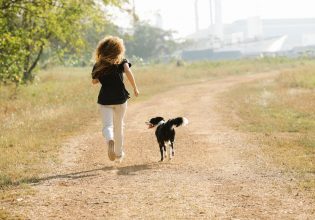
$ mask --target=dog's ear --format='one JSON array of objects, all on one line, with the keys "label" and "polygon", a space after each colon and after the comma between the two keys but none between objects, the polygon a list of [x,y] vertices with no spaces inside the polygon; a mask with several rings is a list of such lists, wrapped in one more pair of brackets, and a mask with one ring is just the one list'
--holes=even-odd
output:
[{"label": "dog's ear", "polygon": [[164,120],[163,117],[158,116],[160,117],[151,118],[149,122],[154,125],[157,125],[160,121]]},{"label": "dog's ear", "polygon": [[157,117],[155,117],[155,119],[157,122],[158,123],[163,120],[164,120],[164,118],[159,116]]},{"label": "dog's ear", "polygon": [[164,120],[164,118],[159,116],[160,117],[156,117],[160,119],[160,121]]}]

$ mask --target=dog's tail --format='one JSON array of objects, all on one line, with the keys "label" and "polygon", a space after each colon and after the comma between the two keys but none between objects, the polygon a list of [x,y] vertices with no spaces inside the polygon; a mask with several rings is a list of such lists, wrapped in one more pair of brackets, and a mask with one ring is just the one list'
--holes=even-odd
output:
[{"label": "dog's tail", "polygon": [[188,123],[188,119],[184,117],[179,117],[169,120],[171,130],[172,129],[175,127],[184,126],[186,126]]}]

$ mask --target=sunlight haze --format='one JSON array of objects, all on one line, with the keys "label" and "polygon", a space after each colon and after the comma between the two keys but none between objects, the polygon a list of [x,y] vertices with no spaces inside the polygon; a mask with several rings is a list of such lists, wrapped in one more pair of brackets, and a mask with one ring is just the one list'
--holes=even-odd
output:
[{"label": "sunlight haze", "polygon": [[[309,18],[314,17],[315,2],[308,0],[300,0],[298,1],[288,0],[222,0],[222,15],[223,23],[231,23],[240,19],[245,19],[249,17],[258,16],[263,19],[278,18]],[[162,18],[160,22],[163,29],[172,30],[176,31],[178,36],[184,36],[193,33],[195,30],[195,0],[135,0],[136,12],[139,15],[140,19],[149,21],[154,24],[156,23],[156,14],[159,13]],[[210,25],[209,0],[198,0],[199,22],[199,28],[202,29],[206,28]]]}]

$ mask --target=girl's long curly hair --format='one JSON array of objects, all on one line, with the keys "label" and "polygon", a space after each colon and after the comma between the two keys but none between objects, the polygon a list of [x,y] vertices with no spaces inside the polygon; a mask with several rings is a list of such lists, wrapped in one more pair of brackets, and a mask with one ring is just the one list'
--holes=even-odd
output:
[{"label": "girl's long curly hair", "polygon": [[106,37],[100,41],[96,49],[95,56],[95,67],[92,73],[93,78],[98,78],[103,74],[105,74],[109,72],[111,68],[114,64],[120,64],[123,58],[125,51],[125,49],[123,41],[121,38],[112,36],[108,36]]}]

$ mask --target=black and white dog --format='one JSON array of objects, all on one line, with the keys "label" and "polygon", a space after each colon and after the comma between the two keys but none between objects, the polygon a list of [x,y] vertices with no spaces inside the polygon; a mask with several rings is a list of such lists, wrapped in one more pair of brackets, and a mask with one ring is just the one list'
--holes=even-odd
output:
[{"label": "black and white dog", "polygon": [[150,128],[156,127],[156,129],[155,133],[160,149],[161,157],[161,161],[162,161],[167,157],[166,146],[166,145],[170,145],[170,154],[169,158],[170,160],[175,153],[174,148],[175,132],[174,127],[178,127],[182,125],[184,126],[188,124],[188,122],[187,118],[183,117],[178,117],[173,119],[169,119],[166,123],[163,117],[154,117],[156,118],[151,118],[149,122],[145,122],[149,127]]}]

